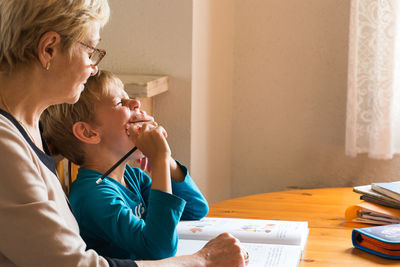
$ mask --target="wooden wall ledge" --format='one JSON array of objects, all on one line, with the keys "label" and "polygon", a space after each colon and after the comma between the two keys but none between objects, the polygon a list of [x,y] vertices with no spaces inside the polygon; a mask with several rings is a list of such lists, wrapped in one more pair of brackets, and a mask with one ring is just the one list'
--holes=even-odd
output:
[{"label": "wooden wall ledge", "polygon": [[130,97],[144,98],[148,98],[162,93],[168,91],[168,76],[156,75],[151,75],[121,74],[116,75],[121,79],[124,84],[126,91]]}]

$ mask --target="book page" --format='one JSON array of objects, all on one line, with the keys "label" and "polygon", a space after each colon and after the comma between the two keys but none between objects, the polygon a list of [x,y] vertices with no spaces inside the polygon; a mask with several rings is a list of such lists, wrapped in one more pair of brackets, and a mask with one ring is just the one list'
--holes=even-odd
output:
[{"label": "book page", "polygon": [[243,219],[220,218],[207,217],[199,221],[180,221],[177,227],[178,234],[180,239],[188,239],[209,240],[224,232],[229,232],[242,242],[253,243],[263,243],[289,245],[301,245],[303,248],[308,235],[308,222],[289,221],[267,220]]},{"label": "book page", "polygon": [[[249,263],[246,267],[293,267],[297,266],[300,260],[301,254],[301,250],[300,246],[271,245],[269,244],[247,243],[242,243],[242,246],[246,249],[249,254]],[[179,239],[178,248],[176,256],[192,254],[196,252],[202,248],[208,241],[202,240],[183,240]]]}]

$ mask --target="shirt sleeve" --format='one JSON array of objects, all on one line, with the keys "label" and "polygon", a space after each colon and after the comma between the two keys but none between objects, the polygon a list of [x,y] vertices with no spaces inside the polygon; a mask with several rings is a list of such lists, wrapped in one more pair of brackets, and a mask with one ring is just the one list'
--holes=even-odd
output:
[{"label": "shirt sleeve", "polygon": [[125,259],[117,259],[105,257],[110,267],[138,267],[138,266],[134,261]]},{"label": "shirt sleeve", "polygon": [[131,207],[127,205],[120,193],[104,180],[95,190],[86,193],[92,196],[81,204],[81,213],[86,213],[85,217],[93,219],[89,222],[85,222],[86,226],[92,228],[89,230],[106,239],[116,245],[133,254],[139,259],[145,259],[154,260],[174,256],[176,252],[178,239],[176,228],[182,214],[185,204],[183,199],[159,190],[150,190],[148,200],[146,215],[145,219],[139,219],[134,213]]},{"label": "shirt sleeve", "polygon": [[185,175],[184,181],[178,182],[172,181],[172,190],[174,195],[178,196],[186,201],[186,205],[181,218],[183,220],[198,220],[204,217],[208,214],[209,208],[208,203],[193,180],[190,176],[187,168],[179,162],[177,161],[179,167],[181,168]]},{"label": "shirt sleeve", "polygon": [[[148,205],[148,201],[151,189],[152,180],[151,179],[143,170],[137,168],[132,168],[132,171],[136,173],[135,174],[139,181],[139,185],[142,197],[147,206]],[[138,170],[136,171],[134,171],[134,169]]]},{"label": "shirt sleeve", "polygon": [[8,261],[20,267],[29,266],[56,266],[60,267],[81,266],[109,266],[108,262],[92,250],[86,250],[86,246],[80,235],[68,226],[54,201],[49,199],[49,191],[43,177],[42,170],[38,167],[41,163],[26,143],[14,129],[9,129],[8,125],[0,125],[1,130],[0,147],[0,184],[0,262]]}]

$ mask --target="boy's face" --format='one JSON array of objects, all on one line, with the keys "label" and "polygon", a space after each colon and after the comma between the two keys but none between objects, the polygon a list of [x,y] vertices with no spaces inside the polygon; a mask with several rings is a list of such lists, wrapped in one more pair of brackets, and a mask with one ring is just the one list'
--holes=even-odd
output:
[{"label": "boy's face", "polygon": [[[143,123],[153,121],[153,118],[140,109],[140,101],[134,99],[130,99],[122,86],[120,86],[115,83],[111,83],[109,89],[110,95],[102,98],[97,106],[97,110],[96,119],[100,126],[96,127],[101,136],[100,146],[101,145],[118,158],[127,153],[132,148],[135,146],[133,140],[129,137],[127,129],[130,127],[140,128]],[[140,151],[136,151],[133,155],[132,159],[136,159],[144,157]]]}]

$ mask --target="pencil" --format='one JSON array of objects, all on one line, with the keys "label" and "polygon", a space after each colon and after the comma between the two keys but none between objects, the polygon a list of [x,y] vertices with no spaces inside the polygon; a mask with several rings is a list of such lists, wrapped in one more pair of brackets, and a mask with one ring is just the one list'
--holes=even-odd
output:
[{"label": "pencil", "polygon": [[134,152],[138,149],[137,148],[136,146],[133,148],[125,155],[118,161],[108,170],[96,181],[96,184],[98,184],[107,176],[117,167],[124,161]]}]

